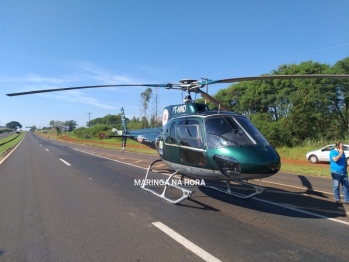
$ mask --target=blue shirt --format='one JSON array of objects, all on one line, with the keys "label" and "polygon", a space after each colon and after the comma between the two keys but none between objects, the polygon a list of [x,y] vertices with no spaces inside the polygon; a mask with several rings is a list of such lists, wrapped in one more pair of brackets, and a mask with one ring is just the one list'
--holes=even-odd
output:
[{"label": "blue shirt", "polygon": [[333,157],[335,157],[339,155],[339,151],[338,151],[334,149],[332,151],[331,149],[329,156],[330,154],[330,171],[333,172],[346,172],[347,168],[346,167],[346,157],[344,151],[341,157],[337,162],[333,160]]}]

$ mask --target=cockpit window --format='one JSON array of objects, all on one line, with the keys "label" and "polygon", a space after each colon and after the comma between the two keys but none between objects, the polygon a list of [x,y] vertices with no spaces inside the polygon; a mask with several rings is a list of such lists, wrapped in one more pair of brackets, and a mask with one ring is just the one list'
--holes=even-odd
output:
[{"label": "cockpit window", "polygon": [[265,137],[261,134],[259,130],[255,127],[247,117],[243,116],[234,116],[234,118],[246,131],[251,137],[251,139],[255,140],[255,143],[258,145],[267,145],[269,144]]},{"label": "cockpit window", "polygon": [[170,133],[166,140],[167,140],[166,142],[170,144],[176,144],[175,126],[175,122],[173,122],[171,126]]},{"label": "cockpit window", "polygon": [[199,138],[198,133],[198,125],[190,125],[186,126],[179,126],[179,138],[193,139],[197,139]]},{"label": "cockpit window", "polygon": [[179,145],[193,147],[197,148],[201,148],[201,138],[200,133],[199,124],[196,120],[192,120],[190,121],[183,121],[179,124],[178,129],[178,137]]},{"label": "cockpit window", "polygon": [[264,145],[269,143],[266,140],[261,134],[246,117],[237,115],[235,116],[217,116],[205,119],[205,125],[207,141],[207,145],[208,149],[228,146],[257,145]]}]

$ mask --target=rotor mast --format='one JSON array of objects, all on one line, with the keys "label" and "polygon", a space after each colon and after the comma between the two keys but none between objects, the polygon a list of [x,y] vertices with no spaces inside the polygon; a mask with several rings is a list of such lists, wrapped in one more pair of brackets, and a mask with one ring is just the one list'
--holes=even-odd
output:
[{"label": "rotor mast", "polygon": [[189,89],[195,86],[197,86],[197,80],[183,79],[181,80],[180,81],[183,92],[185,90],[187,93],[183,101],[185,104],[190,103],[194,102],[193,101],[191,96],[190,93],[191,90]]}]

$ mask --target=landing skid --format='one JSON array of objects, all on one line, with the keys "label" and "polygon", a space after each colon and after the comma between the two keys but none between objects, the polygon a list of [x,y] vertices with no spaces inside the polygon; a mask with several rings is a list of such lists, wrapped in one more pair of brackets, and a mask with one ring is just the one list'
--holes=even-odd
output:
[{"label": "landing skid", "polygon": [[[175,184],[170,183],[172,177],[178,173],[178,171],[177,171],[170,175],[168,179],[167,178],[164,184],[164,187],[165,185],[163,192],[160,194],[149,188],[146,188],[147,181],[149,181],[148,178],[149,173],[152,169],[151,168],[154,164],[163,160],[159,159],[151,163],[148,168],[147,171],[144,181],[140,187],[141,188],[173,204],[177,204],[179,203],[185,199],[191,196],[192,192],[192,191],[186,189],[179,186]],[[183,195],[179,198],[177,199],[173,199],[166,196],[166,191],[168,187],[171,187],[176,188],[182,191]]]},{"label": "landing skid", "polygon": [[253,187],[255,190],[256,191],[252,193],[248,195],[247,195],[232,191],[230,188],[230,183],[227,179],[226,181],[227,189],[223,189],[218,187],[206,185],[205,187],[221,192],[234,196],[239,198],[246,199],[250,198],[255,195],[260,194],[263,192],[264,188],[246,182],[238,181],[234,181],[234,182],[239,184],[246,185]]}]

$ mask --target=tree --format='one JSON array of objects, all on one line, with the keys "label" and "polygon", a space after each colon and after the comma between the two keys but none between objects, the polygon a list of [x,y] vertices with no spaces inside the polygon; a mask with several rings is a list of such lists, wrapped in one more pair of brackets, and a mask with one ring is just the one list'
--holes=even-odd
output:
[{"label": "tree", "polygon": [[[92,120],[90,120],[90,126],[93,126],[98,124],[107,125],[114,127],[118,129],[121,129],[121,114],[115,115],[114,115],[109,114],[101,118],[96,118]],[[88,123],[87,126],[89,126]]]},{"label": "tree", "polygon": [[151,127],[155,127],[160,126],[158,125],[162,123],[159,123],[159,109],[160,111],[159,105],[159,101],[158,90],[158,86],[155,90],[155,94],[153,94],[152,99],[152,113],[150,121],[150,125]]},{"label": "tree", "polygon": [[62,128],[64,124],[65,123],[59,120],[57,120],[53,122],[53,126],[57,132],[57,136],[58,135],[62,134]]},{"label": "tree", "polygon": [[69,127],[69,130],[70,132],[74,130],[77,126],[77,125],[76,121],[72,120],[68,120],[70,121],[66,121],[64,124],[64,125]]},{"label": "tree", "polygon": [[139,118],[136,118],[135,116],[129,121],[127,121],[127,125],[128,129],[132,130],[144,128],[143,127],[142,123]]},{"label": "tree", "polygon": [[[341,128],[343,132],[348,133],[349,131],[349,79],[339,79],[341,80],[336,80],[334,87],[336,91],[337,97],[337,99],[334,99],[338,104],[334,106],[337,110],[337,115],[339,116],[341,124]],[[333,69],[333,73],[342,74],[349,74],[349,57],[347,57],[337,62],[336,62],[332,69]]]},{"label": "tree", "polygon": [[54,127],[54,125],[55,121],[53,120],[52,119],[49,123],[50,126]]},{"label": "tree", "polygon": [[147,112],[148,104],[152,96],[152,89],[148,87],[145,91],[141,93],[141,105],[143,112],[142,119],[142,123],[143,121],[144,125],[143,127],[145,128],[147,124],[146,125],[147,116]]},{"label": "tree", "polygon": [[8,123],[7,122],[6,127],[12,129],[17,129],[17,127],[20,128],[22,128],[22,126],[19,122],[15,121],[12,121]]}]

